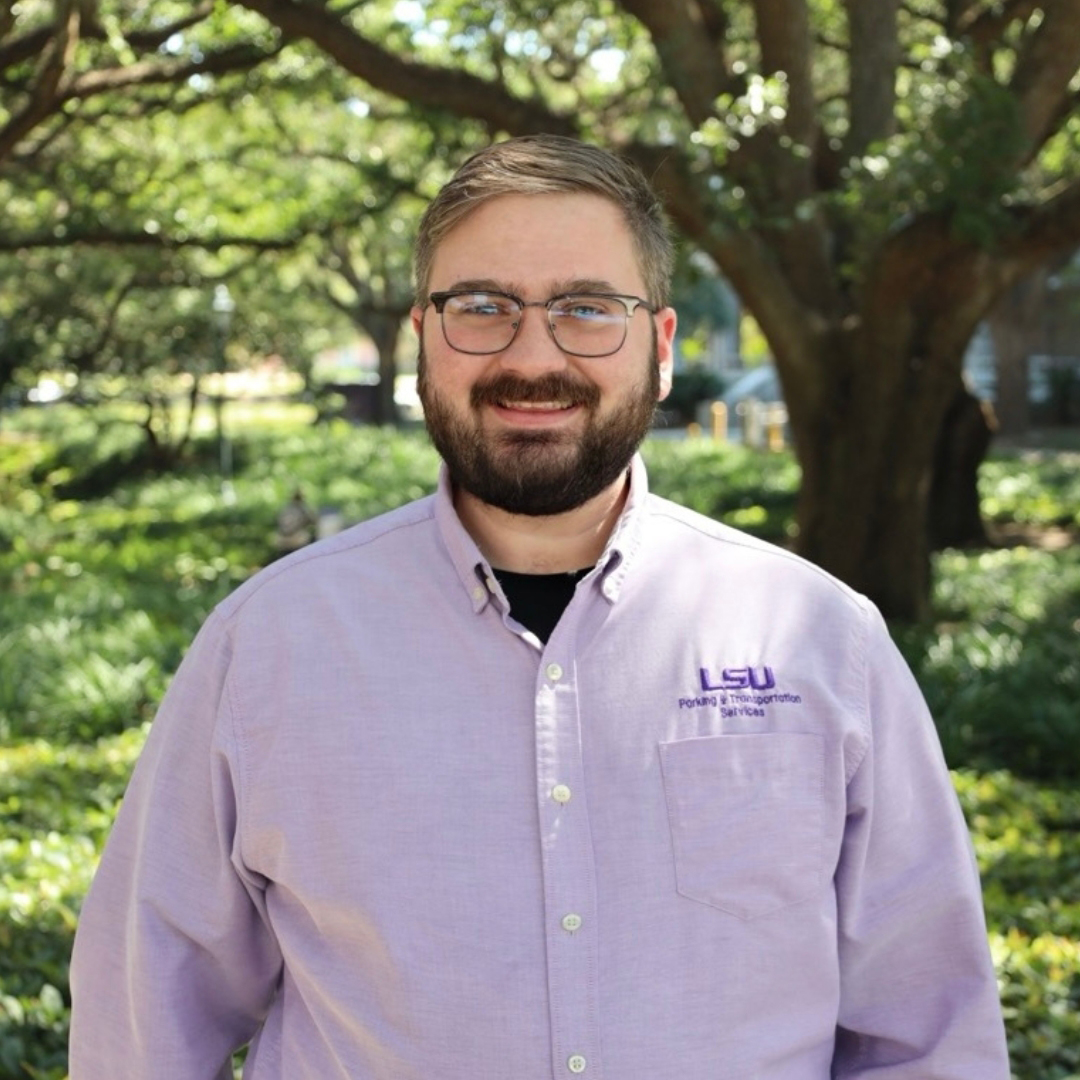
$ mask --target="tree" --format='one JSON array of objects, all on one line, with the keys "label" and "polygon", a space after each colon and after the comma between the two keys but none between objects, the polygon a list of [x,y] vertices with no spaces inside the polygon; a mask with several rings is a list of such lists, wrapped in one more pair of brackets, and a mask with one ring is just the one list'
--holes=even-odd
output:
[{"label": "tree", "polygon": [[437,0],[361,4],[311,0],[241,0],[279,30],[281,42],[305,37],[371,88],[499,135],[554,131],[601,141],[634,156],[661,189],[675,225],[715,261],[766,335],[783,381],[803,480],[798,513],[799,551],[871,596],[889,616],[916,617],[926,612],[929,587],[928,494],[946,414],[960,387],[964,347],[998,296],[1048,259],[1080,241],[1080,190],[1072,146],[1079,126],[1073,82],[1080,64],[1080,1],[1070,0],[901,4],[896,0],[757,0],[746,5],[713,0],[580,0],[550,5],[511,0]]},{"label": "tree", "polygon": [[134,99],[127,99],[127,116],[139,115],[169,103],[175,108],[200,95],[200,79],[225,73],[251,70],[281,49],[250,24],[240,37],[235,22],[212,0],[190,3],[168,0],[155,4],[153,9],[125,0],[22,0],[0,9],[0,80],[5,96],[0,101],[0,164],[28,169],[56,138],[95,101],[135,89],[141,93]]},{"label": "tree", "polygon": [[[324,326],[342,327],[337,310],[374,339],[380,355],[382,419],[392,420],[397,337],[410,305],[409,257],[411,225],[438,184],[424,181],[460,145],[461,133],[417,125],[402,104],[368,92],[362,101],[351,96],[356,81],[303,42],[284,52],[258,15],[219,4],[145,6],[106,0],[70,5],[30,1],[0,26],[0,75],[8,86],[0,123],[9,134],[7,157],[0,156],[0,198],[6,227],[0,231],[0,262],[13,268],[0,282],[0,315],[10,333],[0,359],[0,389],[18,375],[29,381],[43,367],[84,376],[100,369],[149,385],[154,373],[205,368],[205,358],[181,349],[190,330],[190,292],[208,291],[216,281],[250,279],[247,268],[258,255],[259,281],[251,286],[236,328],[241,352],[267,347],[304,369]],[[136,263],[158,321],[125,318],[107,302]],[[101,291],[81,297],[63,288],[63,279],[90,275]],[[41,80],[50,57],[58,58],[55,79]],[[180,350],[175,358],[161,355],[159,342],[171,342]],[[147,334],[146,341],[124,339],[130,333]]]},{"label": "tree", "polygon": [[287,250],[305,234],[296,214],[278,210],[271,221],[241,213],[226,187],[236,170],[227,158],[238,151],[239,136],[224,119],[256,66],[274,60],[281,50],[256,17],[241,11],[239,21],[213,2],[145,5],[113,0],[27,0],[6,6],[0,17],[0,315],[6,333],[0,353],[0,391],[18,377],[30,382],[43,368],[83,376],[96,372],[125,376],[149,409],[144,427],[151,444],[165,436],[155,375],[205,370],[215,346],[207,332],[209,292],[255,250]]}]

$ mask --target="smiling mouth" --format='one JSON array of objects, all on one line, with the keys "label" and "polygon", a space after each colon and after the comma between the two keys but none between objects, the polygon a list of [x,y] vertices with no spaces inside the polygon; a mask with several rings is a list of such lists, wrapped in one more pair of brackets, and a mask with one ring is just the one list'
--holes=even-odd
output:
[{"label": "smiling mouth", "polygon": [[506,401],[498,401],[499,406],[506,409],[520,411],[564,411],[575,407],[575,403],[569,402],[547,401]]},{"label": "smiling mouth", "polygon": [[475,410],[487,405],[520,414],[533,413],[538,420],[545,414],[552,417],[556,414],[572,412],[581,409],[592,412],[599,406],[600,394],[598,387],[572,379],[562,373],[552,372],[530,381],[511,373],[502,373],[484,382],[474,384],[470,392],[470,403]]}]

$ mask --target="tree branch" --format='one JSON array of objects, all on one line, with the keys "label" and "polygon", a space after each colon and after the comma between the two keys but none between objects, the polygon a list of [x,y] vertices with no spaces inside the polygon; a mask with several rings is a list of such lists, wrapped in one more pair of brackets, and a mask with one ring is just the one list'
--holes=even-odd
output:
[{"label": "tree branch", "polygon": [[1030,210],[1023,230],[1018,239],[1010,243],[1007,248],[1011,256],[1025,259],[1031,269],[1057,256],[1073,252],[1080,246],[1080,180],[1075,180],[1050,199]]},{"label": "tree branch", "polygon": [[719,51],[725,41],[729,25],[729,21],[723,7],[723,0],[694,0],[700,17],[701,24],[714,47]]},{"label": "tree branch", "polygon": [[63,100],[82,99],[106,92],[130,87],[166,83],[180,83],[197,74],[221,74],[253,68],[277,54],[284,45],[280,44],[266,51],[250,45],[238,45],[213,53],[209,53],[201,60],[145,61],[129,65],[88,72],[73,79],[63,96]]},{"label": "tree branch", "polygon": [[988,6],[969,4],[954,12],[947,25],[947,32],[953,37],[969,39],[977,48],[988,48],[1001,41],[1006,31],[1013,23],[1026,21],[1040,5],[1039,0],[1007,0],[1003,4]]},{"label": "tree branch", "polygon": [[55,110],[61,86],[78,42],[80,19],[79,7],[72,5],[63,24],[41,54],[41,61],[31,89],[28,102],[22,110],[13,114],[0,133],[0,162],[10,155],[16,146],[30,131]]},{"label": "tree branch", "polygon": [[898,30],[898,0],[845,0],[850,32],[848,112],[850,120],[845,149],[847,156],[860,156],[872,142],[885,138],[893,132],[894,120],[896,70],[900,54]]},{"label": "tree branch", "polygon": [[21,252],[82,246],[156,248],[166,250],[193,248],[209,251],[217,251],[229,247],[244,247],[262,251],[287,250],[297,246],[309,233],[307,229],[299,229],[287,236],[275,237],[262,237],[239,234],[202,237],[187,236],[182,239],[163,233],[150,233],[143,230],[113,230],[103,229],[75,230],[58,235],[52,233],[18,236],[0,232],[0,252]]},{"label": "tree branch", "polygon": [[126,281],[119,286],[114,295],[97,330],[95,341],[82,351],[85,359],[94,357],[104,350],[114,335],[120,310],[124,301],[136,286],[136,277],[135,273],[130,273]]},{"label": "tree branch", "polygon": [[1021,162],[1029,163],[1055,129],[1054,123],[1069,95],[1069,85],[1080,64],[1080,4],[1075,0],[1050,0],[1042,5],[1044,16],[1041,25],[1027,37],[1019,53],[1011,84],[1011,88],[1019,101],[1025,138]]},{"label": "tree branch", "polygon": [[688,117],[695,126],[699,126],[714,112],[713,103],[718,95],[731,87],[732,77],[725,64],[721,44],[712,36],[717,24],[707,25],[700,3],[672,3],[668,0],[622,0],[621,6],[648,30],[669,84],[675,91]]},{"label": "tree branch", "polygon": [[784,131],[798,145],[814,147],[818,122],[812,74],[812,37],[806,0],[755,0],[754,6],[762,60],[762,73],[768,77],[784,71],[787,79],[788,99]]},{"label": "tree branch", "polygon": [[[149,29],[133,30],[124,35],[124,41],[133,49],[140,52],[153,51],[174,35],[202,22],[214,11],[214,0],[202,0],[189,14],[170,23]],[[0,45],[0,73],[41,53],[54,34],[51,25],[31,30],[12,40]],[[100,27],[95,25],[82,25],[81,32],[82,40],[105,40],[106,36]],[[0,26],[0,38],[6,33],[6,28]]]},{"label": "tree branch", "polygon": [[289,0],[238,0],[242,5],[262,15],[288,37],[309,39],[343,67],[375,88],[421,106],[480,121],[493,131],[501,130],[516,135],[540,133],[576,135],[576,124],[573,117],[557,114],[539,101],[525,101],[510,94],[504,86],[484,80],[465,72],[431,66],[402,59],[363,37],[324,8]]},{"label": "tree branch", "polygon": [[673,149],[634,143],[624,151],[637,162],[664,201],[671,219],[683,234],[694,237],[699,246],[711,256],[737,293],[750,307],[766,335],[780,363],[788,373],[811,380],[815,359],[813,348],[816,317],[795,293],[788,278],[780,271],[765,242],[754,231],[736,226],[726,228],[706,189],[688,169],[685,160]]},{"label": "tree branch", "polygon": [[169,23],[149,29],[134,30],[124,35],[125,42],[134,49],[141,51],[155,50],[165,43],[171,37],[205,20],[213,13],[215,5],[214,0],[204,0],[194,6],[190,13]]},{"label": "tree branch", "polygon": [[28,32],[0,46],[0,72],[6,71],[10,68],[41,54],[47,46],[52,37],[53,28],[49,26],[44,26]]}]

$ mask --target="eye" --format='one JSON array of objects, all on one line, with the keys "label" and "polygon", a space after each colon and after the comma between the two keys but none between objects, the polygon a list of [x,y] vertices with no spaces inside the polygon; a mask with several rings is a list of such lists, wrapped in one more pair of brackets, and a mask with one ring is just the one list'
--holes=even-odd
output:
[{"label": "eye", "polygon": [[556,316],[565,317],[586,321],[604,321],[625,315],[625,309],[620,301],[600,296],[567,296],[552,305],[552,311]]},{"label": "eye", "polygon": [[446,310],[455,315],[475,317],[515,317],[518,312],[518,305],[510,298],[496,294],[478,293],[470,293],[452,297],[447,301]]}]

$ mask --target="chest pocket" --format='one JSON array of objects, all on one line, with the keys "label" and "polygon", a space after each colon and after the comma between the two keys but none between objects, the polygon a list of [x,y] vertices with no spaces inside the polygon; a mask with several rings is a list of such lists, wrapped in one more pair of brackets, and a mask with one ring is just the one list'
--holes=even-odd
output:
[{"label": "chest pocket", "polygon": [[678,893],[748,921],[804,901],[819,890],[822,876],[824,809],[824,742],[818,734],[768,733],[695,738],[659,744],[662,772],[673,844]]}]

